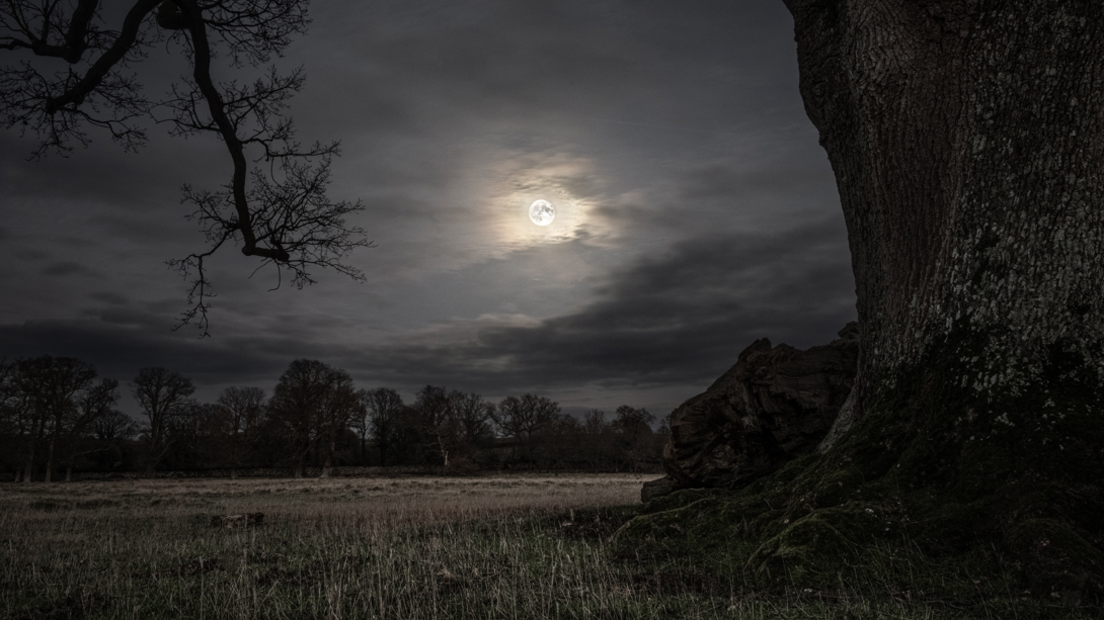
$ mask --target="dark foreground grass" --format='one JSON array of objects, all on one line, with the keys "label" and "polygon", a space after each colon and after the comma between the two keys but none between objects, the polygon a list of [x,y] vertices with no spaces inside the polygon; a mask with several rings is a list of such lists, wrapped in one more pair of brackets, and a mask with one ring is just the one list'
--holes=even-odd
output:
[{"label": "dark foreground grass", "polygon": [[[625,476],[576,476],[550,478],[159,482],[102,483],[0,487],[0,616],[7,618],[233,618],[248,619],[369,618],[702,618],[791,619],[1094,618],[1095,610],[1051,607],[1022,599],[998,582],[974,582],[972,567],[949,567],[875,552],[863,556],[867,565],[851,567],[854,577],[819,590],[761,589],[749,585],[738,569],[704,561],[700,551],[610,542],[615,532],[639,512],[639,505],[630,503],[641,481]],[[211,528],[210,516],[257,511],[266,513],[262,527],[232,530]],[[939,588],[952,579],[956,588]]]}]

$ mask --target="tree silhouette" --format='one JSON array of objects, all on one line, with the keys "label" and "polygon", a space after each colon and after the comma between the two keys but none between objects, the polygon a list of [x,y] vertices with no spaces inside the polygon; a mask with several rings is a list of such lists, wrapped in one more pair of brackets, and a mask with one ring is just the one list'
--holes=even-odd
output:
[{"label": "tree silhouette", "polygon": [[649,456],[655,446],[651,424],[656,417],[644,408],[637,408],[627,405],[621,405],[616,411],[616,417],[610,425],[612,431],[618,436],[621,455],[622,459],[631,471],[636,472],[642,460]]},{"label": "tree silhouette", "polygon": [[116,380],[103,379],[97,383],[97,373],[91,364],[74,358],[45,356],[21,359],[8,368],[11,375],[8,380],[9,404],[16,421],[25,461],[23,479],[26,483],[31,480],[39,444],[45,443],[46,459],[45,481],[52,481],[56,462],[60,460],[72,459],[73,441],[98,418],[106,414],[113,407],[118,397]]},{"label": "tree silhouette", "polygon": [[[338,142],[303,147],[296,139],[292,120],[284,116],[288,99],[303,87],[304,75],[300,68],[283,75],[273,67],[251,83],[217,82],[212,77],[212,62],[218,58],[231,68],[257,67],[280,55],[294,36],[303,33],[308,23],[307,0],[134,0],[115,31],[103,25],[110,16],[98,0],[53,1],[9,0],[0,5],[0,50],[7,50],[19,63],[0,67],[0,123],[40,137],[35,157],[89,144],[88,126],[106,131],[127,150],[135,150],[146,143],[148,122],[169,122],[174,136],[215,135],[226,148],[231,169],[229,181],[219,190],[197,190],[185,185],[184,201],[192,205],[191,217],[207,238],[206,248],[168,262],[190,281],[188,307],[177,326],[193,323],[207,336],[211,284],[206,275],[205,260],[227,243],[240,245],[242,253],[277,267],[278,285],[285,269],[297,288],[314,282],[310,268],[327,267],[361,280],[361,272],[341,261],[355,248],[370,245],[360,228],[347,225],[344,218],[363,209],[360,203],[335,202],[326,197],[331,158],[338,153]],[[191,67],[191,75],[174,84],[167,98],[147,99],[135,70],[156,51],[183,57]],[[250,167],[249,158],[267,165]]]},{"label": "tree silhouette", "polygon": [[317,360],[299,359],[293,361],[280,377],[269,404],[269,417],[291,447],[296,477],[302,477],[308,455],[314,452],[322,460],[323,477],[328,476],[336,450],[338,439],[358,414],[362,405],[348,373]]},{"label": "tree silhouette", "polygon": [[146,419],[143,430],[146,445],[145,462],[145,476],[152,477],[154,469],[175,441],[179,432],[192,408],[189,398],[195,390],[193,383],[180,374],[161,367],[147,367],[140,370],[132,385],[132,392],[142,409]]},{"label": "tree silhouette", "polygon": [[79,457],[105,449],[105,447],[94,441],[94,425],[117,412],[115,408],[119,398],[117,380],[104,378],[98,383],[90,386],[81,393],[64,428],[64,433],[61,437],[64,451],[60,460],[66,467],[65,481],[70,481],[74,461]]},{"label": "tree silhouette", "polygon": [[93,438],[101,442],[112,444],[124,440],[130,439],[138,435],[140,431],[138,423],[125,413],[116,409],[111,409],[92,423],[90,428]]},{"label": "tree silhouette", "polygon": [[454,455],[461,441],[459,423],[453,401],[444,387],[428,385],[417,392],[415,403],[411,406],[417,413],[418,425],[425,442],[425,449],[428,454],[432,454],[440,461],[442,468],[449,469],[449,457]]},{"label": "tree silhouette", "polygon": [[514,439],[520,445],[523,458],[531,464],[535,460],[535,437],[553,422],[560,412],[559,404],[545,397],[529,393],[518,397],[510,396],[503,399],[492,414],[492,419],[500,435]]},{"label": "tree silhouette", "polygon": [[603,410],[595,409],[589,409],[584,412],[582,424],[582,430],[584,434],[584,444],[583,449],[586,459],[591,465],[595,472],[613,458],[614,447],[612,442],[615,438],[609,423],[605,418],[606,414]]},{"label": "tree silhouette", "polygon": [[491,427],[495,406],[492,402],[485,400],[481,395],[474,393],[467,393],[454,390],[449,392],[449,397],[456,415],[460,433],[470,443],[477,445],[493,437],[494,433]]},{"label": "tree silhouette", "polygon": [[231,478],[237,478],[237,469],[245,463],[248,457],[248,452],[256,440],[257,432],[263,417],[266,398],[264,390],[260,388],[231,386],[224,389],[217,398],[217,403],[228,411],[228,427],[227,460],[231,470]]},{"label": "tree silhouette", "polygon": [[93,421],[88,430],[91,440],[96,448],[94,459],[101,467],[105,465],[113,469],[124,464],[128,457],[129,451],[125,450],[126,444],[140,433],[140,425],[128,415],[117,409],[111,409],[102,416]]},{"label": "tree silhouette", "polygon": [[478,468],[476,461],[481,450],[493,441],[492,416],[496,406],[478,394],[451,390],[448,396],[455,423],[456,445],[453,450],[454,454],[451,464],[451,473],[467,473]]},{"label": "tree silhouette", "polygon": [[401,396],[393,389],[380,387],[369,391],[362,390],[358,393],[363,405],[363,414],[357,421],[362,441],[362,460],[364,456],[364,442],[368,436],[371,436],[379,452],[380,465],[388,465],[388,456],[397,439],[399,418],[404,408]]}]

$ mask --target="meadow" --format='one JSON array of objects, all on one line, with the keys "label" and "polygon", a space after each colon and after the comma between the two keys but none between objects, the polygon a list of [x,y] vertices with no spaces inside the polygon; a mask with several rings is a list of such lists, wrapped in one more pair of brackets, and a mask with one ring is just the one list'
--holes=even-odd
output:
[{"label": "meadow", "polygon": [[[631,547],[610,542],[617,529],[639,511],[640,476],[599,473],[595,475],[211,480],[152,480],[0,485],[0,617],[25,619],[100,618],[304,619],[407,618],[830,618],[854,620],[890,618],[1043,617],[1045,609],[981,603],[965,606],[952,601],[914,601],[878,588],[878,584],[829,592],[758,592],[733,575],[708,575],[676,558],[635,558]],[[212,527],[212,516],[263,512],[261,526],[237,528]]]}]

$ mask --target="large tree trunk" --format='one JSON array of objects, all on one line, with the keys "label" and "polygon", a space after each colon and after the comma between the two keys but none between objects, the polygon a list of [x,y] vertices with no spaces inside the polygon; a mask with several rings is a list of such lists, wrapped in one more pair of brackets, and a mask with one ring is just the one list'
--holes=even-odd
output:
[{"label": "large tree trunk", "polygon": [[904,496],[919,536],[971,536],[960,528],[937,527],[953,505],[966,510],[963,527],[1029,563],[1035,587],[1074,593],[1104,587],[1104,493],[1104,412],[1099,404],[1104,386],[1104,68],[1104,3],[1094,0],[964,0],[786,0],[795,20],[803,100],[834,170],[848,230],[857,290],[861,350],[856,384],[815,468],[820,479],[793,501],[818,509],[847,502],[881,483]]}]

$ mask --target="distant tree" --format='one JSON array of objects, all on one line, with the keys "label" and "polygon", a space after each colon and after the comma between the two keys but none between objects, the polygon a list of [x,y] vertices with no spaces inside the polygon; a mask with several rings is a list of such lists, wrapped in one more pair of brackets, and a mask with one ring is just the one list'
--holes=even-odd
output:
[{"label": "distant tree", "polygon": [[450,454],[454,454],[460,442],[459,425],[453,403],[445,387],[427,385],[418,392],[413,408],[417,413],[420,428],[425,439],[427,452],[435,455],[443,468],[448,468]]},{"label": "distant tree", "polygon": [[147,419],[142,429],[145,443],[145,476],[152,477],[154,469],[172,445],[191,410],[189,398],[195,391],[193,383],[180,374],[161,367],[147,367],[141,369],[132,384],[132,392]]},{"label": "distant tree", "polygon": [[322,467],[321,477],[328,477],[335,462],[339,446],[344,444],[352,421],[359,417],[363,417],[364,406],[357,394],[351,378],[345,370],[335,370],[330,387],[325,393],[319,412],[319,438]]},{"label": "distant tree", "polygon": [[464,473],[475,469],[479,450],[493,438],[490,421],[493,404],[484,400],[480,395],[447,390],[443,387],[428,385],[419,391],[412,407],[416,417],[417,433],[422,439],[423,453],[447,472],[454,473]]},{"label": "distant tree", "polygon": [[45,442],[45,481],[51,481],[56,462],[65,448],[64,444],[70,437],[79,433],[98,416],[106,412],[115,403],[117,382],[105,379],[97,386],[97,373],[91,364],[74,358],[45,356],[20,359],[16,365],[13,388],[20,394],[14,399],[19,401],[21,426],[25,433],[24,452],[26,459],[23,481],[28,482],[32,477],[37,445]]},{"label": "distant tree", "polygon": [[279,416],[271,405],[271,397],[265,405],[262,418],[256,430],[250,450],[252,461],[257,467],[280,467],[294,463],[293,455],[295,451],[284,420]]},{"label": "distant tree", "polygon": [[8,459],[20,457],[19,453],[23,449],[22,442],[24,431],[24,414],[20,399],[20,394],[15,380],[17,367],[15,362],[0,358],[0,454],[4,455],[3,462],[5,466],[11,465],[16,469],[18,478],[20,461],[13,461]]},{"label": "distant tree", "polygon": [[316,360],[299,359],[293,361],[280,378],[269,404],[269,416],[291,447],[296,477],[302,477],[307,457],[313,451],[322,463],[323,476],[328,476],[341,434],[346,430],[359,412],[360,402],[348,373]]},{"label": "distant tree", "polygon": [[78,458],[107,448],[95,441],[93,426],[100,420],[114,412],[119,398],[118,381],[105,378],[98,383],[88,388],[80,395],[72,414],[66,421],[61,438],[64,448],[61,460],[66,469],[65,480],[70,482],[73,464]]},{"label": "distant tree", "polygon": [[393,432],[387,450],[387,463],[399,465],[421,465],[434,461],[437,455],[433,441],[425,431],[421,414],[414,406],[405,405],[400,410],[394,420]]},{"label": "distant tree", "polygon": [[590,409],[584,412],[582,424],[582,429],[584,436],[584,444],[583,448],[584,458],[589,463],[595,472],[609,466],[612,462],[615,448],[613,444],[614,436],[609,423],[605,420],[606,415],[603,410],[595,409]]},{"label": "distant tree", "polygon": [[208,469],[226,466],[230,449],[230,412],[224,407],[216,403],[203,403],[192,400],[188,403],[187,414],[180,418],[181,424],[176,433],[176,440],[163,461],[169,468],[178,470],[202,468]]},{"label": "distant tree", "polygon": [[616,412],[617,417],[611,422],[611,427],[616,431],[622,433],[652,433],[651,426],[655,419],[655,415],[642,408],[637,408],[627,405],[621,405]]},{"label": "distant tree", "polygon": [[663,417],[659,426],[656,430],[656,434],[661,435],[671,435],[671,425],[670,427],[671,415],[669,414]]},{"label": "distant tree", "polygon": [[475,393],[467,393],[454,390],[450,392],[449,396],[456,415],[462,436],[474,444],[480,444],[494,436],[494,432],[492,427],[495,404],[486,400],[480,395]]},{"label": "distant tree", "polygon": [[454,449],[455,455],[452,466],[452,472],[463,473],[475,470],[482,450],[490,444],[494,437],[492,425],[492,417],[495,411],[495,405],[478,394],[455,391],[449,392],[449,398],[455,419],[455,427],[458,435]]},{"label": "distant tree", "polygon": [[362,414],[357,421],[361,439],[361,458],[365,459],[365,441],[370,436],[379,452],[380,464],[386,466],[391,449],[397,441],[399,430],[399,420],[404,408],[402,398],[395,390],[381,387],[369,391],[361,390],[358,394],[363,405]]},{"label": "distant tree", "polygon": [[362,406],[360,410],[360,414],[353,419],[350,425],[358,437],[359,443],[359,450],[358,457],[361,465],[366,466],[369,464],[368,450],[367,446],[370,429],[370,412],[366,401],[369,390],[361,389],[357,391],[357,396]]},{"label": "distant tree", "polygon": [[101,442],[114,442],[131,439],[137,436],[140,431],[140,425],[128,415],[116,409],[111,409],[92,423],[90,429],[94,438]]},{"label": "distant tree", "polygon": [[617,410],[617,416],[610,426],[612,431],[618,436],[622,462],[635,473],[643,462],[654,456],[656,442],[654,440],[651,425],[655,418],[653,414],[642,408],[638,409],[627,405],[622,405]]},{"label": "distant tree", "polygon": [[545,467],[551,469],[561,469],[566,468],[579,461],[584,459],[584,449],[580,441],[583,434],[583,425],[579,420],[569,414],[559,413],[540,429],[534,438],[536,443],[535,450],[536,460]]},{"label": "distant tree", "polygon": [[269,414],[280,436],[287,444],[291,452],[290,456],[294,466],[294,477],[302,478],[306,460],[314,441],[316,432],[316,410],[323,390],[328,381],[329,367],[318,360],[294,360],[281,376],[269,404]]},{"label": "distant tree", "polygon": [[597,409],[590,409],[585,411],[582,424],[585,432],[591,434],[598,434],[608,428],[608,423],[605,419],[606,414],[603,410]]},{"label": "distant tree", "polygon": [[229,415],[227,430],[228,435],[227,450],[227,463],[231,471],[231,478],[236,480],[238,469],[248,462],[250,452],[257,439],[258,430],[263,418],[266,401],[266,395],[263,389],[255,387],[244,387],[232,386],[224,389],[217,398],[217,403],[226,409]]},{"label": "distant tree", "polygon": [[92,423],[88,429],[94,444],[98,448],[89,456],[103,465],[114,468],[121,465],[128,460],[129,451],[127,447],[128,442],[138,436],[141,429],[137,421],[118,409],[111,409]]},{"label": "distant tree", "polygon": [[513,438],[519,447],[524,459],[532,463],[535,457],[534,450],[534,439],[547,425],[551,424],[560,411],[559,405],[548,398],[531,394],[526,394],[520,397],[507,397],[500,402],[492,417],[500,436]]},{"label": "distant tree", "polygon": [[[253,80],[216,82],[213,74],[244,65],[256,67],[281,54],[294,37],[307,29],[307,0],[131,0],[125,15],[96,0],[49,1],[11,0],[0,4],[0,48],[19,62],[0,68],[0,124],[40,136],[36,157],[51,151],[64,152],[89,143],[86,126],[102,129],[129,151],[146,143],[145,121],[168,122],[174,136],[215,135],[226,149],[231,170],[227,184],[215,193],[184,188],[184,201],[194,206],[192,216],[208,239],[207,249],[170,262],[192,282],[184,323],[195,321],[206,335],[209,288],[204,260],[228,242],[240,244],[242,253],[291,272],[292,282],[298,286],[313,282],[309,267],[329,267],[360,280],[360,272],[341,261],[352,249],[368,245],[361,229],[347,226],[343,218],[362,209],[360,203],[333,202],[326,196],[331,158],[339,152],[337,143],[304,148],[295,140],[293,123],[283,115],[289,98],[301,89],[305,78],[301,69],[282,76],[274,67]],[[160,51],[183,59],[192,70],[159,99],[147,99],[133,67]],[[268,165],[249,168],[249,154]],[[122,18],[114,30],[106,22]]]}]

